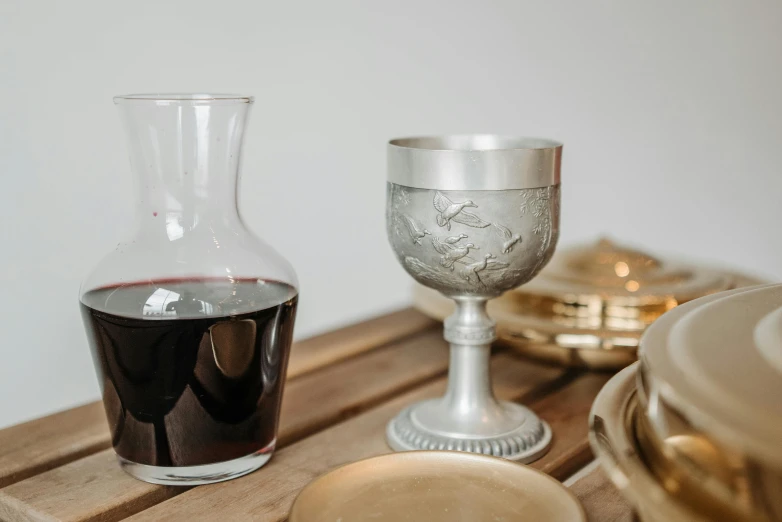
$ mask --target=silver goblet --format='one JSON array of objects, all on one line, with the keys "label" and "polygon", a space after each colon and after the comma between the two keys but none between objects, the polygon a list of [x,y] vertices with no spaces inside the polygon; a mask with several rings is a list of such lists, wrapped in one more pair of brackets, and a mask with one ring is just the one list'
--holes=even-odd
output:
[{"label": "silver goblet", "polygon": [[517,404],[498,401],[493,395],[490,372],[490,345],[496,338],[494,322],[486,313],[486,301],[530,280],[549,260],[555,249],[559,231],[560,171],[562,145],[551,140],[483,135],[452,136],[393,139],[388,146],[387,231],[392,248],[406,271],[417,281],[456,301],[456,311],[444,321],[444,336],[451,348],[448,388],[445,397],[417,403],[405,409],[387,425],[387,441],[397,451],[424,449],[456,450],[487,454],[528,463],[545,454],[551,441],[550,427],[529,409]]}]

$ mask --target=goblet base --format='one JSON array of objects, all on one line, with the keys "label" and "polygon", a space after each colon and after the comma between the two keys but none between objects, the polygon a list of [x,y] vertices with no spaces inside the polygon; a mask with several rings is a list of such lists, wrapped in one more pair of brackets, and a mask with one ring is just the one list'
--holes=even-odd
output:
[{"label": "goblet base", "polygon": [[460,451],[490,455],[524,463],[535,461],[547,452],[553,439],[549,425],[526,407],[511,402],[499,402],[499,406],[506,412],[505,425],[510,421],[516,427],[489,435],[483,426],[484,434],[479,435],[467,433],[441,431],[429,426],[424,426],[416,414],[422,410],[427,410],[442,399],[435,399],[414,404],[401,412],[387,425],[386,436],[389,446],[396,451],[425,450],[443,450]]}]

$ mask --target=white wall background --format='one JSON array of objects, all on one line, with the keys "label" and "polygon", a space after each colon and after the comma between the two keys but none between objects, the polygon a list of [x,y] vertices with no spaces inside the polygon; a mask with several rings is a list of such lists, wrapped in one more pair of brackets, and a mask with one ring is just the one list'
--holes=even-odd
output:
[{"label": "white wall background", "polygon": [[270,2],[259,0],[106,1],[2,0],[0,7],[0,391],[0,427],[98,398],[98,390],[77,306],[78,283],[94,263],[115,244],[132,211],[130,172],[112,95],[130,92],[214,91],[253,94],[257,97],[245,146],[242,209],[252,228],[290,259],[300,275],[302,297],[297,336],[303,337],[400,306],[409,301],[410,281],[392,257],[384,232],[385,141],[392,136],[423,133],[492,132],[548,136],[564,141],[562,244],[593,238],[603,232],[647,247],[782,278],[782,175],[782,4],[776,0],[602,1],[520,1]]}]

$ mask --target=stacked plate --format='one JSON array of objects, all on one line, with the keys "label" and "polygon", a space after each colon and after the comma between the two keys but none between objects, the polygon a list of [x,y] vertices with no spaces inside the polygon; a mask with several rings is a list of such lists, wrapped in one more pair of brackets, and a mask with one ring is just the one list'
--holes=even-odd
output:
[{"label": "stacked plate", "polygon": [[[646,328],[664,313],[680,304],[705,295],[762,282],[750,277],[722,270],[655,256],[603,239],[591,244],[560,249],[537,277],[527,284],[490,302],[488,311],[497,322],[498,336],[502,342],[530,356],[563,365],[603,369],[622,368],[636,360],[639,340]],[[453,303],[429,288],[417,287],[415,295],[416,306],[426,314],[441,320],[451,314]]]},{"label": "stacked plate", "polygon": [[614,483],[636,507],[643,521],[667,521],[674,520],[767,521],[782,520],[782,284],[744,288],[700,298],[671,310],[650,326],[640,341],[640,361],[617,374],[600,393],[594,405],[590,422],[592,447]]}]

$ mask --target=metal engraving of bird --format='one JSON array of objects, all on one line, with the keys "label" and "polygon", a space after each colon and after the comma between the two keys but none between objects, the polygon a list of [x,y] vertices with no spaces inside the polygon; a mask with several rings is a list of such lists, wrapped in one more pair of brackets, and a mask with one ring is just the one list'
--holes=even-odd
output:
[{"label": "metal engraving of bird", "polygon": [[455,203],[440,192],[436,190],[433,202],[435,208],[439,213],[436,219],[439,226],[444,227],[450,230],[452,221],[476,228],[484,228],[490,225],[490,222],[484,221],[474,214],[463,210],[466,207],[472,207],[477,208],[477,205],[470,200],[459,203]]},{"label": "metal engraving of bird", "polygon": [[513,248],[517,243],[521,242],[522,237],[518,234],[512,234],[511,230],[504,226],[497,223],[493,223],[494,227],[496,228],[500,235],[504,240],[502,247],[502,252],[507,253],[511,252]]},{"label": "metal engraving of bird", "polygon": [[460,260],[469,254],[470,249],[476,249],[480,248],[471,243],[467,243],[463,245],[450,244],[437,237],[432,237],[432,244],[436,251],[441,254],[440,263],[443,267],[453,270],[454,263]]},{"label": "metal engraving of bird", "polygon": [[494,257],[494,255],[490,253],[487,253],[482,260],[467,265],[461,270],[460,274],[463,278],[471,282],[473,274],[476,278],[476,282],[480,282],[480,279],[477,273],[483,270],[487,267],[488,260]]},{"label": "metal engraving of bird", "polygon": [[449,236],[442,240],[443,241],[449,244],[454,244],[458,243],[461,239],[466,239],[468,236],[465,234],[460,234],[457,236]]},{"label": "metal engraving of bird", "polygon": [[421,239],[428,235],[432,234],[426,229],[422,227],[413,219],[405,214],[401,214],[401,217],[407,228],[409,232],[414,244],[421,245]]},{"label": "metal engraving of bird", "polygon": [[507,268],[510,264],[502,262],[495,261],[496,255],[487,252],[482,260],[469,264],[461,270],[460,275],[469,282],[473,283],[476,282],[484,286],[484,284],[479,275],[479,272],[486,270],[493,270]]},{"label": "metal engraving of bird", "polygon": [[494,254],[486,254],[482,260],[471,263],[463,268],[460,273],[462,277],[471,283],[478,283],[484,286],[486,286],[478,273],[487,270],[498,270],[504,268],[508,268],[508,263],[503,263],[499,261],[495,261],[496,257]]}]

